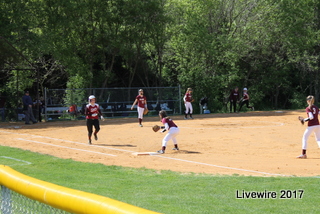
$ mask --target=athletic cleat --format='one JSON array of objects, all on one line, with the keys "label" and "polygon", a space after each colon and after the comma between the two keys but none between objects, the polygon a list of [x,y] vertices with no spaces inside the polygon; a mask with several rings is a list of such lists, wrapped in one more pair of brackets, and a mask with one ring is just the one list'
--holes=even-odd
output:
[{"label": "athletic cleat", "polygon": [[171,149],[174,150],[178,151],[180,149],[178,147],[176,148]]},{"label": "athletic cleat", "polygon": [[194,119],[191,115],[190,118],[190,119]]},{"label": "athletic cleat", "polygon": [[88,140],[88,144],[91,145],[92,144],[91,140]]},{"label": "athletic cleat", "polygon": [[189,119],[186,117],[184,117],[184,119]]},{"label": "athletic cleat", "polygon": [[138,125],[141,127],[143,127],[143,125],[141,124]]},{"label": "athletic cleat", "polygon": [[97,142],[98,139],[97,134],[94,134],[94,138]]},{"label": "athletic cleat", "polygon": [[164,150],[160,150],[158,151],[157,152],[157,153],[162,154],[166,153],[165,152]]},{"label": "athletic cleat", "polygon": [[299,159],[306,159],[307,157],[307,155],[306,154],[302,154],[296,157]]}]

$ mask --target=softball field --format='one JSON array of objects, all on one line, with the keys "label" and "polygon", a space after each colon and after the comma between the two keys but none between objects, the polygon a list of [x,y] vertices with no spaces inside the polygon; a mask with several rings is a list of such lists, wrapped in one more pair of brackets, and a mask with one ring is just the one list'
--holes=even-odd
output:
[{"label": "softball field", "polygon": [[180,151],[173,151],[173,142],[169,142],[165,155],[137,155],[137,153],[154,152],[161,148],[161,141],[165,134],[160,132],[154,133],[151,128],[155,124],[161,125],[158,117],[145,117],[143,123],[144,127],[139,127],[137,118],[117,118],[100,121],[101,129],[98,135],[99,139],[91,145],[87,145],[87,132],[84,120],[76,121],[67,121],[45,122],[29,125],[22,123],[0,123],[1,145],[13,147],[67,159],[72,159],[78,161],[100,163],[107,165],[116,165],[128,167],[143,167],[158,170],[169,170],[187,173],[202,173],[230,175],[236,174],[241,175],[264,176],[317,176],[319,167],[320,151],[313,135],[309,139],[307,154],[309,159],[295,159],[301,152],[301,141],[306,125],[302,126],[298,120],[298,116],[305,116],[305,111],[283,111],[261,112],[257,111],[242,113],[194,115],[194,120],[184,120],[182,115],[171,117],[181,130],[178,139]]}]

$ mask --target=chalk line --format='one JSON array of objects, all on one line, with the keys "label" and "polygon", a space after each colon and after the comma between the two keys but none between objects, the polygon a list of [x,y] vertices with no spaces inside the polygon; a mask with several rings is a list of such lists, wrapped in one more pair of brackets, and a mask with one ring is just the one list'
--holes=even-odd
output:
[{"label": "chalk line", "polygon": [[47,145],[57,147],[70,149],[72,150],[76,150],[86,152],[98,154],[110,156],[116,156],[118,155],[109,154],[100,152],[96,152],[88,150],[80,149],[64,146],[57,145],[53,144],[47,143],[31,140],[29,140],[21,138],[15,138],[18,140],[24,141],[31,142],[39,144]]},{"label": "chalk line", "polygon": [[[153,155],[151,156],[155,157],[174,160],[188,163],[201,165],[225,169],[239,171],[248,172],[273,176],[292,176],[290,175],[285,175],[258,171],[252,170],[243,169],[231,167],[222,166],[211,164],[193,161],[182,159],[175,158],[163,156],[164,155]],[[107,153],[94,152],[87,150],[76,149],[71,147],[60,146],[53,144],[40,142],[38,141],[29,140],[21,138],[17,138],[18,140],[22,140],[41,144],[59,147],[77,150],[95,153],[105,155],[115,156],[117,155],[105,154]],[[7,132],[5,133],[25,135],[41,138],[55,140],[66,142],[67,142],[84,145],[86,144],[82,143],[67,140],[59,139],[48,137],[36,135],[21,134],[19,133]],[[89,145],[87,146],[94,147],[92,146],[108,149],[126,152],[133,153],[137,151],[134,151],[128,150],[109,148],[109,147],[94,145]],[[6,131],[0,131],[0,132],[4,132]]]},{"label": "chalk line", "polygon": [[241,171],[255,173],[263,174],[267,175],[278,176],[290,176],[292,175],[287,175],[277,174],[273,173],[263,172],[252,170],[243,169],[231,167],[222,166],[211,164],[205,163],[194,161],[187,160],[175,158],[169,157],[159,155],[155,157],[169,159],[184,162],[186,162],[201,165],[211,166],[213,167],[227,169]]},{"label": "chalk line", "polygon": [[[23,162],[27,164],[28,165],[33,164],[30,162],[26,161],[19,159],[18,159],[11,157],[4,156],[0,156],[2,158],[4,158],[14,160],[19,162]],[[14,164],[12,165],[16,165],[18,164]],[[23,163],[22,165],[24,165]]]}]

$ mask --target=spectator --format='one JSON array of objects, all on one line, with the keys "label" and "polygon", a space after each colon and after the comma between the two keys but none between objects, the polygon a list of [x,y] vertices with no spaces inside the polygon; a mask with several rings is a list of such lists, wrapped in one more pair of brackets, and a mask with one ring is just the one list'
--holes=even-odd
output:
[{"label": "spectator", "polygon": [[32,120],[33,124],[37,123],[36,119],[34,117],[32,108],[33,104],[32,99],[29,94],[29,91],[25,91],[25,95],[22,98],[23,105],[23,109],[25,114],[25,124],[30,125],[30,119]]},{"label": "spectator", "polygon": [[35,113],[38,115],[38,121],[41,122],[42,120],[42,116],[43,102],[41,101],[41,97],[40,100],[35,100],[33,104],[34,104]]},{"label": "spectator", "polygon": [[202,114],[204,109],[205,111],[207,108],[208,103],[208,99],[205,95],[205,97],[201,98],[199,103],[200,107],[200,114]]},{"label": "spectator", "polygon": [[237,108],[237,103],[238,103],[240,99],[240,95],[238,91],[238,87],[235,87],[234,91],[233,89],[229,97],[230,103],[230,113],[232,113],[232,107],[234,108],[234,112],[236,112]]},{"label": "spectator", "polygon": [[78,116],[78,112],[77,105],[76,104],[72,104],[69,108],[68,112],[70,112],[68,113],[74,117],[77,117]]},{"label": "spectator", "polygon": [[5,97],[0,97],[0,109],[2,121],[5,121],[5,104],[6,100]]}]

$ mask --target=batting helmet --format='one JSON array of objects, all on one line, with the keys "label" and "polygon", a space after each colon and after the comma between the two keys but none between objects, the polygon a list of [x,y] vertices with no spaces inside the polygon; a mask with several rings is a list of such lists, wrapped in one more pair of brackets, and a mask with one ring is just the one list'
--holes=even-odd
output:
[{"label": "batting helmet", "polygon": [[93,95],[90,95],[88,99],[89,99],[89,102],[92,98],[93,99],[97,98]]}]

